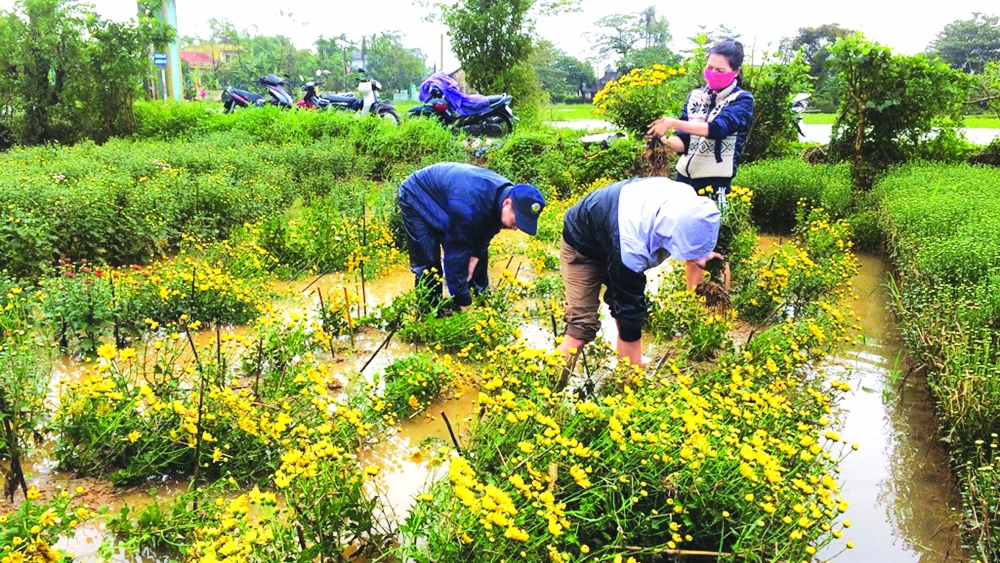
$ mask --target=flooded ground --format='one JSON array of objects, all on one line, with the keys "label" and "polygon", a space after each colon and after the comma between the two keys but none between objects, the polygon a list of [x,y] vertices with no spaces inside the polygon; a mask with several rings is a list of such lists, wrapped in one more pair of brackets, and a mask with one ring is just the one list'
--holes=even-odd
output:
[{"label": "flooded ground", "polygon": [[[831,552],[819,552],[819,560],[834,559],[841,562],[953,562],[968,560],[960,546],[955,508],[960,504],[951,477],[946,454],[941,447],[926,385],[920,376],[910,373],[890,315],[886,312],[885,267],[879,258],[861,256],[861,271],[854,283],[859,297],[854,305],[862,320],[864,339],[831,362],[828,371],[848,371],[853,390],[840,405],[841,434],[848,443],[859,443],[859,451],[851,452],[841,464],[842,496],[851,504],[846,516],[854,524],[845,534],[857,547]],[[478,393],[473,389],[458,389],[446,395],[438,404],[402,424],[402,431],[361,455],[364,460],[384,466],[380,477],[397,521],[402,521],[414,498],[432,475],[420,448],[427,443],[453,444],[445,419],[451,423],[455,443],[463,444]],[[59,472],[45,451],[32,452],[28,474],[31,483],[48,490],[59,484],[72,488],[84,486],[91,506],[108,506],[113,513],[126,504],[138,509],[156,499],[167,500],[185,489],[186,483],[159,482],[122,492],[99,480],[77,479]],[[418,348],[395,340],[376,354],[386,335],[374,331],[358,333],[353,352],[341,362],[343,373],[372,377],[393,360]],[[289,307],[313,308],[319,294],[329,295],[347,286],[360,295],[359,281],[333,274],[282,285],[289,296]],[[413,277],[406,267],[400,265],[373,282],[367,282],[364,292],[369,308],[386,303],[412,286]],[[80,563],[102,561],[97,549],[107,536],[100,521],[79,529],[75,538],[62,541],[58,547],[72,551]],[[542,348],[555,346],[550,326],[528,325],[522,331],[529,344]],[[114,549],[111,560],[120,563],[163,563],[170,560],[153,552],[133,557]],[[602,337],[613,343],[617,337],[614,322],[604,309]],[[657,356],[657,347],[647,339],[642,344],[646,362]],[[497,260],[490,266],[493,279],[497,281],[508,260]],[[60,372],[72,375],[77,368],[71,360],[62,361]],[[762,246],[773,245],[777,239],[765,237]],[[525,268],[519,275],[525,278],[534,274]],[[658,273],[652,270],[649,277],[654,284]],[[360,369],[375,355],[362,374]]]},{"label": "flooded ground", "polygon": [[855,542],[855,548],[839,553],[843,545],[840,541],[836,551],[819,552],[820,560],[833,558],[842,563],[893,562],[948,563],[970,560],[961,547],[958,513],[961,501],[950,471],[948,455],[942,447],[929,391],[923,376],[912,373],[891,315],[887,310],[886,269],[881,258],[860,255],[860,273],[854,281],[859,298],[854,307],[860,317],[864,339],[832,362],[835,366],[828,371],[847,370],[852,389],[841,402],[842,439],[860,445],[840,465],[840,475],[843,486],[841,496],[851,505],[845,516],[853,525],[844,535]]}]

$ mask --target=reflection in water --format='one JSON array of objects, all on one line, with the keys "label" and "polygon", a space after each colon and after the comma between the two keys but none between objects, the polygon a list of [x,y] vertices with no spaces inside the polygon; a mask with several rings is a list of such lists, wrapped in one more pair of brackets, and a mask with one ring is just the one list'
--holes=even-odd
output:
[{"label": "reflection in water", "polygon": [[362,464],[375,463],[383,468],[378,477],[381,486],[386,493],[389,506],[397,523],[403,522],[415,498],[428,482],[429,478],[437,478],[443,476],[432,471],[425,458],[418,453],[422,445],[430,443],[450,446],[452,442],[444,418],[448,418],[460,446],[465,443],[465,431],[468,427],[475,405],[476,389],[468,388],[457,392],[453,397],[433,405],[412,419],[405,421],[400,432],[391,438],[362,453],[359,457]]},{"label": "reflection in water", "polygon": [[[859,443],[859,450],[850,453],[840,466],[842,495],[851,506],[845,516],[854,525],[844,533],[857,546],[836,556],[839,562],[869,562],[873,561],[937,563],[968,560],[961,548],[956,508],[960,506],[960,499],[951,476],[947,454],[941,449],[929,391],[922,376],[911,374],[905,377],[908,365],[890,315],[887,311],[886,271],[881,259],[862,255],[860,273],[854,282],[859,297],[853,305],[861,320],[863,340],[834,360],[828,370],[833,376],[848,370],[853,391],[841,401],[842,438],[848,443]],[[842,549],[844,543],[838,540],[818,556],[829,559]]]}]

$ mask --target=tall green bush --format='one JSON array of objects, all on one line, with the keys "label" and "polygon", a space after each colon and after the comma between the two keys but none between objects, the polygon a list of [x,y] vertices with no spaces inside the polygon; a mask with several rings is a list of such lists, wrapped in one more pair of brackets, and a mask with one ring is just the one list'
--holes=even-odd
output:
[{"label": "tall green bush", "polygon": [[750,64],[744,65],[745,79],[744,88],[754,95],[754,113],[742,154],[743,162],[748,163],[765,158],[776,158],[788,155],[791,145],[798,140],[797,117],[791,110],[791,99],[797,93],[810,91],[811,87],[808,82],[808,66],[804,64],[802,54],[798,53],[789,60],[772,60],[765,54],[764,59],[760,65]]},{"label": "tall green bush", "polygon": [[174,35],[174,30],[150,17],[140,15],[137,23],[121,23],[104,20],[88,5],[69,0],[17,0],[11,12],[0,12],[0,66],[6,70],[0,77],[0,89],[9,93],[7,102],[13,110],[1,115],[3,128],[13,131],[17,142],[23,144],[39,144],[48,142],[69,143],[88,138],[102,143],[110,137],[129,134],[135,127],[132,110],[143,76],[149,68],[148,51],[151,45],[165,45]]},{"label": "tall green bush", "polygon": [[876,176],[889,165],[910,159],[935,136],[954,136],[954,131],[961,123],[962,107],[968,88],[968,81],[965,75],[948,67],[945,63],[922,54],[912,56],[894,55],[888,47],[867,40],[859,33],[840,38],[832,47],[830,65],[839,78],[841,104],[838,110],[830,144],[830,157],[851,162],[853,180],[858,187],[870,189]]}]

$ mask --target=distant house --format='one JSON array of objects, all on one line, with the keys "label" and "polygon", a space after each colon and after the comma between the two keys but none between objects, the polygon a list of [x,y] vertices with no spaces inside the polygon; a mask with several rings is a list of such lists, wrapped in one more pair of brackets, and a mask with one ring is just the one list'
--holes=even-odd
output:
[{"label": "distant house", "polygon": [[202,43],[198,45],[187,46],[180,54],[181,59],[187,61],[192,68],[217,68],[222,65],[233,63],[238,57],[243,48],[225,43]]},{"label": "distant house", "polygon": [[608,69],[602,77],[598,79],[596,83],[585,85],[582,89],[582,94],[585,101],[591,102],[593,99],[595,94],[601,90],[607,83],[619,79],[619,73],[615,71]]},{"label": "distant house", "polygon": [[180,59],[188,64],[192,69],[196,68],[201,69],[210,69],[214,68],[215,64],[211,55],[203,52],[191,51],[180,51]]}]

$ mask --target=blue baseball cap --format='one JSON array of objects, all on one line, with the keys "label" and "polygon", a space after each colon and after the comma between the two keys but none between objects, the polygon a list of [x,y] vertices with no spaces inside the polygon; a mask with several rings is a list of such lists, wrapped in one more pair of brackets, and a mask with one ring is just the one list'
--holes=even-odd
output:
[{"label": "blue baseball cap", "polygon": [[514,184],[509,196],[512,200],[516,226],[522,231],[529,235],[534,236],[537,231],[537,220],[545,205],[545,200],[537,188],[529,184]]}]

